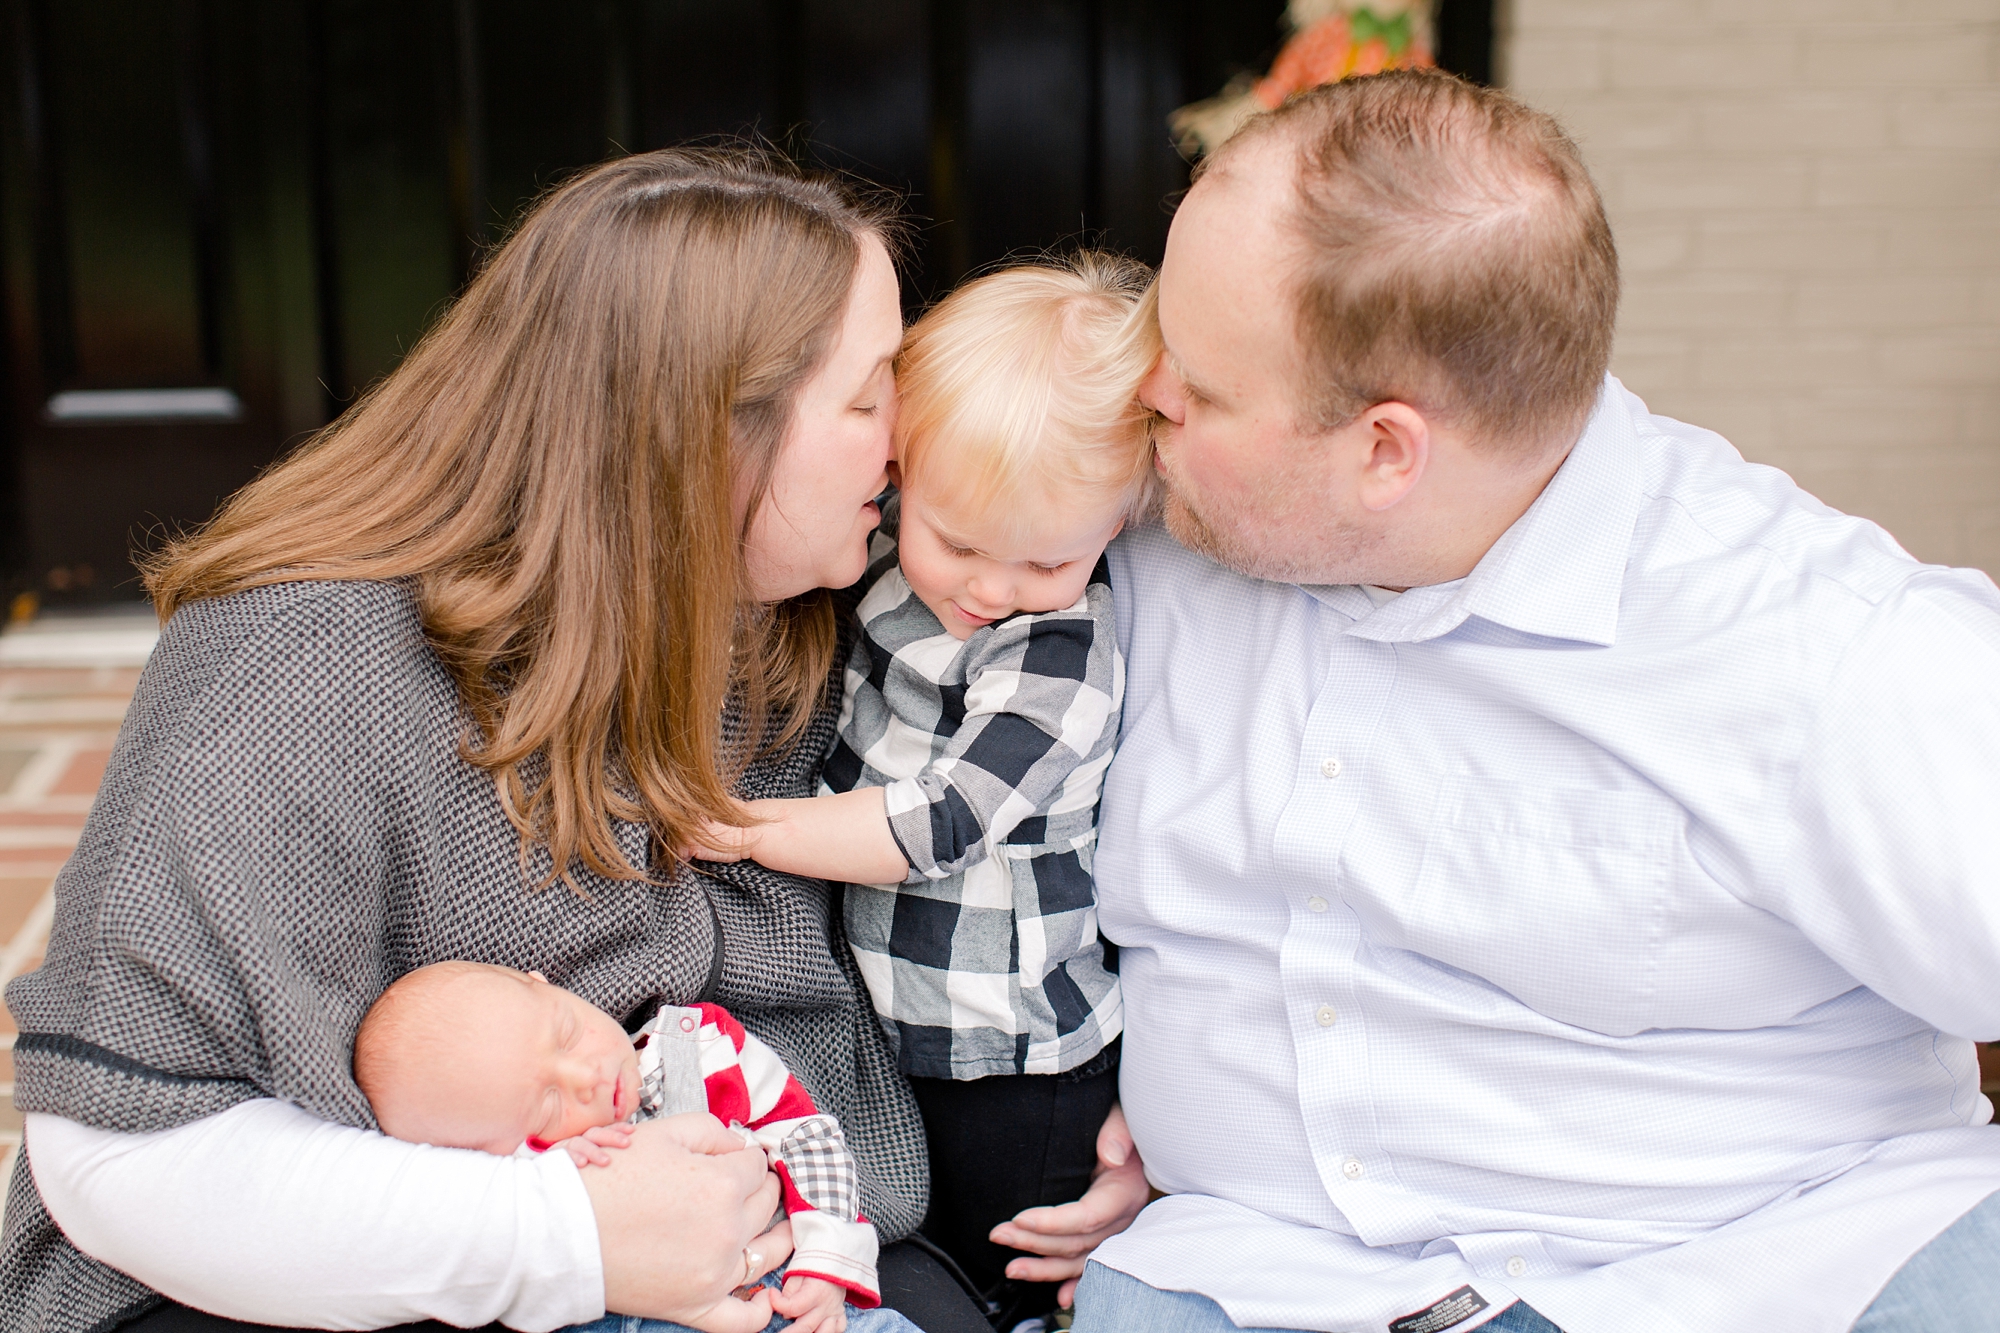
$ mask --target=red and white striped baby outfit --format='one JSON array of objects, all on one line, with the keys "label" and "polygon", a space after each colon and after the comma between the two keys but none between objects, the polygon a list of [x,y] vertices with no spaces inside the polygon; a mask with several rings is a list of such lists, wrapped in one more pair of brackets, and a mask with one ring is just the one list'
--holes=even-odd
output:
[{"label": "red and white striped baby outfit", "polygon": [[633,1039],[639,1051],[642,1082],[638,1120],[697,1109],[675,1086],[697,1071],[707,1110],[768,1152],[782,1184],[795,1247],[786,1274],[819,1277],[847,1288],[853,1306],[873,1309],[880,1301],[877,1271],[878,1239],[873,1225],[859,1214],[858,1170],[836,1119],[817,1110],[807,1092],[772,1049],[749,1033],[720,1006],[705,1003],[692,1006],[663,1006]]}]

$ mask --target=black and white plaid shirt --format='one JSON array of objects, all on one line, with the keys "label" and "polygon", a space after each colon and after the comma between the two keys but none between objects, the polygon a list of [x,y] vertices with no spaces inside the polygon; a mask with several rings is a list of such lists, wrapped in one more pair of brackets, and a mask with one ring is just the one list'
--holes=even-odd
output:
[{"label": "black and white plaid shirt", "polygon": [[901,885],[849,886],[844,914],[850,943],[905,1074],[966,1079],[998,1074],[1062,1072],[1087,1061],[1122,1031],[1121,995],[1098,936],[1092,868],[1099,791],[1115,747],[1124,682],[1106,566],[1100,561],[1082,598],[1064,610],[1013,616],[957,641],[912,591],[896,565],[893,504],[876,539],[859,616],[864,630],[848,662],[844,704],[822,780],[831,791],[883,786],[892,829],[913,869]]}]

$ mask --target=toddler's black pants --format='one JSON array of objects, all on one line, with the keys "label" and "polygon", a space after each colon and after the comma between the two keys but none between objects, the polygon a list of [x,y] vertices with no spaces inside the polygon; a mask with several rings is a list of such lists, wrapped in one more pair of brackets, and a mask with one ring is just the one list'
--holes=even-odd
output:
[{"label": "toddler's black pants", "polygon": [[991,1229],[1026,1208],[1072,1202],[1088,1189],[1096,1161],[1096,1135],[1117,1098],[1117,1041],[1077,1069],[1058,1074],[997,1075],[968,1081],[918,1077],[910,1080],[925,1123],[931,1166],[931,1203],[921,1232],[955,1260],[987,1300],[994,1326],[1004,1333],[1017,1321],[1053,1310],[1059,1284],[1014,1282],[1004,1276],[1007,1262],[1023,1253],[989,1241]]}]

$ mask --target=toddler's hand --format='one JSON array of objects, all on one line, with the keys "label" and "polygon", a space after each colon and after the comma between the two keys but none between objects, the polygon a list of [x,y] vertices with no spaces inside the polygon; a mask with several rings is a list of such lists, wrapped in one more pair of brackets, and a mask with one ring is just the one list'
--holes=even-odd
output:
[{"label": "toddler's hand", "polygon": [[[681,849],[682,859],[730,863],[754,857],[759,829],[755,827],[745,828],[715,821],[707,821],[689,845]],[[751,816],[751,808],[739,801],[736,808],[747,817]]]},{"label": "toddler's hand", "polygon": [[843,1333],[846,1328],[846,1288],[820,1278],[803,1276],[787,1276],[781,1292],[772,1297],[771,1306],[776,1313],[794,1321],[787,1333]]},{"label": "toddler's hand", "polygon": [[622,1149],[630,1146],[633,1128],[626,1123],[589,1128],[581,1135],[564,1141],[562,1145],[578,1167],[610,1165],[610,1158],[606,1149]]}]

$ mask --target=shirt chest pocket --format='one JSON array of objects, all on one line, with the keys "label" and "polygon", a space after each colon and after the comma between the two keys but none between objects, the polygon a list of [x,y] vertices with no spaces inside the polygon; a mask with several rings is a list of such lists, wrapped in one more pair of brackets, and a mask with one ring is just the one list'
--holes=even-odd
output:
[{"label": "shirt chest pocket", "polygon": [[1659,976],[1674,882],[1686,853],[1680,807],[1652,792],[1554,788],[1456,777],[1441,790],[1416,880],[1398,917],[1405,947],[1489,981],[1540,1013],[1569,1024],[1616,1036],[1660,1025]]}]

